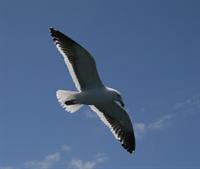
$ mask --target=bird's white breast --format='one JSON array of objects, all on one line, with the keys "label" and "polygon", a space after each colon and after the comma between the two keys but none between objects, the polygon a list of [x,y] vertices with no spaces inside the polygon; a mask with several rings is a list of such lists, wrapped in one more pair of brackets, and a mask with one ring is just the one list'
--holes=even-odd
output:
[{"label": "bird's white breast", "polygon": [[95,88],[97,89],[86,90],[88,91],[83,91],[77,94],[76,97],[78,103],[82,104],[91,105],[95,105],[104,104],[109,102],[113,100],[113,96],[107,89],[103,88]]}]

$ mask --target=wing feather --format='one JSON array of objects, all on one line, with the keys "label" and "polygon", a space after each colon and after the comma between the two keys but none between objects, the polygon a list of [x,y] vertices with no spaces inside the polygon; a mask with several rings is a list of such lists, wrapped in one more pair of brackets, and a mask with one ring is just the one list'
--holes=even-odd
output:
[{"label": "wing feather", "polygon": [[122,145],[127,151],[131,153],[135,151],[135,138],[133,129],[131,121],[126,111],[117,104],[113,102],[106,105],[96,106],[90,106],[93,111],[97,113],[97,114],[100,118],[105,124],[107,126],[108,126],[115,137],[116,139],[120,141]]},{"label": "wing feather", "polygon": [[98,74],[95,61],[88,51],[86,50],[81,46],[73,40],[65,35],[59,31],[52,28],[50,28],[50,32],[53,39],[59,52],[63,55],[64,59],[65,62],[67,66],[73,81],[74,81],[76,88],[80,91],[86,90],[98,87],[104,87],[104,86]]}]

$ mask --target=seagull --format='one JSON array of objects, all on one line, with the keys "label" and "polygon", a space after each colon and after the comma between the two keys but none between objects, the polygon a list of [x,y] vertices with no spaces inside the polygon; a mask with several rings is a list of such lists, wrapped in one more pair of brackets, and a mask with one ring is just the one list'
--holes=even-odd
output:
[{"label": "seagull", "polygon": [[70,74],[75,85],[78,91],[57,90],[56,94],[58,101],[63,108],[68,112],[73,113],[77,111],[84,105],[88,105],[99,117],[104,123],[108,127],[109,127],[114,136],[129,153],[133,153],[135,150],[135,138],[132,123],[124,107],[125,106],[121,96],[120,92],[114,89],[104,86],[100,78],[97,70],[95,61],[91,54],[84,48],[79,44],[58,30],[53,28],[49,28],[51,35],[56,46],[58,50],[62,55],[67,66]]}]

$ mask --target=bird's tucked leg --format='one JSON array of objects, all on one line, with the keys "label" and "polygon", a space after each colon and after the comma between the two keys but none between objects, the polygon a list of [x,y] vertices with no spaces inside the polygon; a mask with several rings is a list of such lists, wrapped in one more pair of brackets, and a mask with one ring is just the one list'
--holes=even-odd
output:
[{"label": "bird's tucked leg", "polygon": [[77,104],[76,100],[69,100],[64,102],[66,103],[64,104],[68,105],[72,105]]}]

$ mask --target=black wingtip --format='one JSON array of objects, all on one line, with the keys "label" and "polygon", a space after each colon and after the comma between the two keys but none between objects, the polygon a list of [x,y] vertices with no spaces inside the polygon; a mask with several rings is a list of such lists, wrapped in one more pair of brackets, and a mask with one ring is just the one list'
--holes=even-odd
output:
[{"label": "black wingtip", "polygon": [[53,27],[49,27],[49,31],[51,34],[60,33],[58,30]]},{"label": "black wingtip", "polygon": [[56,29],[52,27],[50,27],[49,30],[50,34],[55,42],[55,39],[58,35],[59,34],[61,33]]},{"label": "black wingtip", "polygon": [[52,33],[53,31],[57,31],[52,27],[49,27],[49,32]]},{"label": "black wingtip", "polygon": [[124,141],[123,139],[119,141],[124,142],[121,144],[124,148],[125,150],[126,148],[127,152],[129,152],[131,154],[135,152],[135,139],[130,137],[132,137],[132,136],[128,134],[127,134],[125,138],[124,137]]},{"label": "black wingtip", "polygon": [[128,152],[131,154],[134,154],[135,153],[135,149],[126,148],[123,146],[127,151]]},{"label": "black wingtip", "polygon": [[128,151],[126,152],[129,152],[130,154],[134,154],[135,150],[123,147]]},{"label": "black wingtip", "polygon": [[49,30],[52,30],[53,29],[54,31],[54,27],[51,26],[50,28],[49,26]]}]

